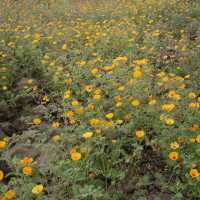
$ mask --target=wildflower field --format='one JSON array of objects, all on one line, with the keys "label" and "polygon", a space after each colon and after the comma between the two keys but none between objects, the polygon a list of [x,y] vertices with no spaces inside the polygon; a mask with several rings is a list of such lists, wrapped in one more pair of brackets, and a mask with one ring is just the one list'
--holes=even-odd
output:
[{"label": "wildflower field", "polygon": [[0,0],[0,200],[162,200],[200,200],[200,11],[200,0]]}]

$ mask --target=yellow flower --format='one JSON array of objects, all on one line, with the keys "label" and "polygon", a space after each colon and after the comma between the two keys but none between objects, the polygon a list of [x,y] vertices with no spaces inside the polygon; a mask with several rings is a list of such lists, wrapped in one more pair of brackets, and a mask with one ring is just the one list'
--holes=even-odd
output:
[{"label": "yellow flower", "polygon": [[28,79],[27,82],[28,85],[30,85],[34,82],[33,81],[32,79]]},{"label": "yellow flower", "polygon": [[115,122],[119,125],[123,124],[123,120],[120,120],[120,119]]},{"label": "yellow flower", "polygon": [[36,44],[41,40],[38,39],[36,39],[32,41],[32,44]]},{"label": "yellow flower", "polygon": [[66,50],[67,48],[68,47],[66,43],[62,45],[62,50]]},{"label": "yellow flower", "polygon": [[64,82],[66,85],[71,85],[72,83],[72,79],[70,77],[69,79],[65,79]]},{"label": "yellow flower", "polygon": [[171,89],[168,93],[168,97],[172,97],[171,98],[175,96],[176,95],[176,91],[172,90]]},{"label": "yellow flower", "polygon": [[125,90],[125,86],[119,86],[118,89],[118,91],[124,91]]},{"label": "yellow flower", "polygon": [[50,59],[49,58],[48,54],[46,54],[42,57],[46,60]]},{"label": "yellow flower", "polygon": [[64,96],[63,97],[65,100],[70,98],[71,94],[71,92],[72,91],[68,90],[64,92]]},{"label": "yellow flower", "polygon": [[140,138],[144,137],[145,133],[144,131],[140,130],[139,130],[135,132],[135,135],[139,138]]},{"label": "yellow flower", "polygon": [[102,122],[101,122],[103,126],[108,127],[112,126],[113,125],[112,121],[103,120]]},{"label": "yellow flower", "polygon": [[179,157],[178,152],[172,151],[174,152],[170,152],[169,157],[170,159],[174,161],[178,159]]},{"label": "yellow flower", "polygon": [[114,98],[115,102],[120,102],[121,100],[121,96],[115,96]]},{"label": "yellow flower", "polygon": [[77,152],[72,152],[71,155],[71,159],[75,161],[77,161],[81,159],[81,154]]},{"label": "yellow flower", "polygon": [[74,107],[78,106],[79,104],[80,103],[76,100],[75,100],[71,102],[71,105]]},{"label": "yellow flower", "polygon": [[93,132],[85,132],[83,135],[84,140],[85,139],[89,139],[93,136]]},{"label": "yellow flower", "polygon": [[0,172],[0,183],[4,178],[4,173],[1,169]]},{"label": "yellow flower", "polygon": [[85,89],[87,92],[91,92],[93,88],[92,85],[87,85],[86,84]]},{"label": "yellow flower", "polygon": [[93,97],[94,100],[100,100],[101,99],[101,95],[99,94],[95,94]]},{"label": "yellow flower", "polygon": [[36,125],[40,125],[41,123],[41,119],[38,117],[37,117],[33,119],[33,123]]},{"label": "yellow flower", "polygon": [[139,70],[134,70],[133,75],[133,77],[138,79],[141,78],[142,74],[143,73]]},{"label": "yellow flower", "polygon": [[159,30],[155,30],[157,31],[152,32],[152,36],[154,37],[158,37],[160,34]]},{"label": "yellow flower", "polygon": [[35,186],[32,188],[32,193],[35,194],[39,194],[43,192],[44,188],[42,184],[39,184]]},{"label": "yellow flower", "polygon": [[164,120],[167,126],[168,125],[173,125],[175,123],[174,119],[166,117]]},{"label": "yellow flower", "polygon": [[32,174],[32,168],[28,166],[27,166],[22,169],[23,173],[23,174],[28,175]]},{"label": "yellow flower", "polygon": [[139,65],[144,65],[148,63],[148,60],[146,59],[137,59],[139,60],[135,60],[134,63],[134,64]]},{"label": "yellow flower", "polygon": [[136,99],[131,102],[132,106],[137,107],[140,105],[140,101]]},{"label": "yellow flower", "polygon": [[58,122],[53,122],[52,124],[52,128],[59,128],[60,127],[60,123]]},{"label": "yellow flower", "polygon": [[16,192],[12,189],[11,189],[7,191],[4,196],[5,196],[6,200],[10,200],[14,198],[16,196]]},{"label": "yellow flower", "polygon": [[81,67],[85,65],[86,63],[86,61],[82,61],[84,60],[80,61],[77,61],[76,64]]},{"label": "yellow flower", "polygon": [[97,95],[100,95],[102,93],[101,89],[97,89],[93,92]]},{"label": "yellow flower", "polygon": [[197,96],[194,92],[190,92],[188,95],[189,98],[191,99],[195,99]]},{"label": "yellow flower", "polygon": [[98,72],[99,70],[97,68],[93,68],[91,71],[91,73],[95,76]]},{"label": "yellow flower", "polygon": [[189,104],[189,108],[199,108],[200,107],[198,102],[193,102]]},{"label": "yellow flower", "polygon": [[113,113],[109,113],[107,114],[106,115],[107,120],[108,119],[112,119],[114,115]]},{"label": "yellow flower", "polygon": [[46,95],[44,95],[42,99],[43,101],[48,102],[49,101],[49,97]]},{"label": "yellow flower", "polygon": [[175,107],[175,105],[171,103],[172,104],[163,104],[161,107],[162,110],[166,112],[168,112],[172,111]]},{"label": "yellow flower", "polygon": [[115,104],[117,106],[115,107],[120,107],[122,104],[122,102],[119,102]]},{"label": "yellow flower", "polygon": [[176,142],[174,142],[170,144],[170,146],[172,149],[176,149],[179,148],[179,144]]},{"label": "yellow flower", "polygon": [[5,148],[7,146],[7,142],[4,140],[0,140],[0,150]]},{"label": "yellow flower", "polygon": [[100,130],[102,129],[97,129],[94,131],[98,134],[96,135],[100,135],[102,131]]},{"label": "yellow flower", "polygon": [[151,99],[148,103],[151,107],[152,106],[156,104],[156,100],[155,99]]},{"label": "yellow flower", "polygon": [[190,172],[189,173],[191,177],[195,178],[199,176],[199,173],[197,169],[190,169]]},{"label": "yellow flower", "polygon": [[111,142],[113,145],[117,143],[117,140],[116,139],[112,139]]},{"label": "yellow flower", "polygon": [[196,139],[194,138],[189,138],[190,143],[195,143]]},{"label": "yellow flower", "polygon": [[52,140],[56,142],[61,140],[61,136],[58,134],[57,134],[53,136],[52,139]]}]

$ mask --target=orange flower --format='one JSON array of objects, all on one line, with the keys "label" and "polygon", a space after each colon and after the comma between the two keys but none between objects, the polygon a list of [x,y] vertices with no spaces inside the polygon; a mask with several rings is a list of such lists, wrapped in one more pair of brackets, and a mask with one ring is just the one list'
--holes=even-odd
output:
[{"label": "orange flower", "polygon": [[199,143],[200,143],[200,135],[199,133],[196,137],[196,142]]},{"label": "orange flower", "polygon": [[12,189],[11,189],[7,191],[4,196],[5,196],[6,200],[8,199],[9,200],[13,199],[16,195],[16,192]]},{"label": "orange flower", "polygon": [[136,131],[135,134],[138,138],[140,138],[144,137],[145,133],[144,131],[140,130],[138,131]]},{"label": "orange flower", "polygon": [[77,152],[72,152],[71,155],[71,159],[75,161],[77,161],[81,159],[81,154]]},{"label": "orange flower", "polygon": [[4,173],[1,169],[0,172],[0,183],[4,178]]},{"label": "orange flower", "polygon": [[137,79],[141,78],[142,74],[143,73],[139,70],[134,70],[133,75],[133,77]]},{"label": "orange flower", "polygon": [[94,110],[95,107],[94,104],[88,104],[88,110],[90,111]]},{"label": "orange flower", "polygon": [[67,113],[66,111],[66,117],[70,119],[72,119],[72,118],[74,114],[72,111],[68,111]]},{"label": "orange flower", "polygon": [[84,112],[83,107],[82,107],[75,109],[75,112],[80,115]]},{"label": "orange flower", "polygon": [[22,171],[23,171],[23,174],[28,175],[32,174],[32,168],[28,166],[27,166],[25,167],[24,167]]},{"label": "orange flower", "polygon": [[77,152],[76,149],[76,147],[72,147],[70,150],[70,154]]},{"label": "orange flower", "polygon": [[195,178],[199,176],[199,173],[197,169],[190,169],[190,173],[189,173],[191,177]]},{"label": "orange flower", "polygon": [[178,152],[172,151],[174,152],[170,152],[169,157],[170,159],[174,161],[178,159],[179,157]]},{"label": "orange flower", "polygon": [[198,130],[199,126],[198,124],[193,124],[192,127],[189,128],[189,131],[194,132]]},{"label": "orange flower", "polygon": [[23,157],[25,158],[21,159],[20,163],[21,161],[21,164],[26,165],[28,165],[33,162],[33,158],[31,157]]},{"label": "orange flower", "polygon": [[95,118],[91,118],[93,119],[89,119],[91,120],[89,121],[91,126],[96,126],[98,124],[99,120]]}]

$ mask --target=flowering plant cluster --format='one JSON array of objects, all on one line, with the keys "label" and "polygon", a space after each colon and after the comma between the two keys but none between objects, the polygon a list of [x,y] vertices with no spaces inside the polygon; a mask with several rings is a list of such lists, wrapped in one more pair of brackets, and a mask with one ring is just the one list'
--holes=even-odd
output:
[{"label": "flowering plant cluster", "polygon": [[199,90],[200,60],[200,2],[196,1],[163,0],[157,1],[153,0],[145,1],[137,0],[67,1],[63,0],[39,2],[37,4],[32,0],[23,0],[17,1],[1,0],[0,5],[0,19],[4,20],[0,25],[0,78],[1,84],[0,119],[0,200],[48,200],[62,199],[77,200],[127,200],[172,199],[176,200],[189,199],[198,199],[200,195],[200,94]]}]

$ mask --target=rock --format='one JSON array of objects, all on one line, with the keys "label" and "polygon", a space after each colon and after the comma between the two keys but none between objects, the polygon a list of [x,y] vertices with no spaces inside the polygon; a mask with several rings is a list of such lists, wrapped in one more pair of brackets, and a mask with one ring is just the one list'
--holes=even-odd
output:
[{"label": "rock", "polygon": [[16,85],[16,91],[18,91],[24,89],[24,87],[29,86],[27,87],[33,86],[37,86],[38,85],[38,81],[36,79],[30,78],[22,78]]},{"label": "rock", "polygon": [[39,105],[35,107],[34,106],[33,111],[36,113],[34,114],[40,115],[45,114],[47,112],[47,108],[43,105]]},{"label": "rock", "polygon": [[16,144],[15,146],[10,149],[11,156],[18,156],[22,157],[22,158],[27,156],[30,157],[35,158],[39,156],[40,155],[40,151],[33,146],[32,145]]},{"label": "rock", "polygon": [[3,122],[1,123],[0,124],[0,128],[5,135],[11,137],[16,131],[15,127],[13,126],[14,125],[9,122]]}]

